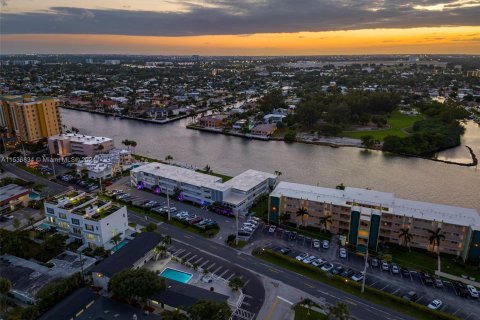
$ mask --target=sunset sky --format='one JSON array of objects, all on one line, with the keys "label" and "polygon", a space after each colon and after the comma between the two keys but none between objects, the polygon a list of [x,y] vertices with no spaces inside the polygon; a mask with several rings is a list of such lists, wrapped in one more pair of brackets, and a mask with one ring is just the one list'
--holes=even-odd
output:
[{"label": "sunset sky", "polygon": [[468,0],[411,0],[186,0],[105,0],[101,1],[85,0],[80,1],[64,0],[0,0],[1,7],[0,26],[1,36],[0,53],[94,53],[237,55],[294,55],[404,53],[457,53],[480,54],[480,1]]}]

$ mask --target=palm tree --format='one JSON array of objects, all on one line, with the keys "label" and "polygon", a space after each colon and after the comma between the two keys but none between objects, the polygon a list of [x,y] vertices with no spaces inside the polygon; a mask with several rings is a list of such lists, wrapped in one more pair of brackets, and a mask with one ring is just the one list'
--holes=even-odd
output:
[{"label": "palm tree", "polygon": [[329,319],[341,320],[348,320],[350,316],[350,313],[346,304],[342,302],[337,302],[335,306],[330,307],[328,315]]},{"label": "palm tree", "polygon": [[282,172],[277,170],[275,170],[274,174],[278,177],[282,175]]},{"label": "palm tree", "polygon": [[[301,217],[302,226],[304,226],[305,221],[304,220],[305,216],[307,216],[308,218],[309,214],[307,209],[308,208],[302,207],[298,209],[296,213],[297,218],[300,217]],[[297,227],[298,225],[298,218],[297,220]]]},{"label": "palm tree", "polygon": [[170,155],[168,155],[165,157],[165,161],[169,163],[170,163],[171,160],[173,160],[173,157]]},{"label": "palm tree", "polygon": [[[0,277],[0,293],[2,296],[2,300],[0,310],[0,312],[6,311],[7,307],[6,301],[6,297],[7,293],[11,290],[12,286],[10,280],[2,277],[1,279]],[[4,311],[4,307],[5,305],[5,309]]]},{"label": "palm tree", "polygon": [[322,225],[323,225],[325,231],[327,231],[328,227],[332,222],[332,218],[330,214],[326,214],[325,216],[319,218],[319,224]]},{"label": "palm tree", "polygon": [[286,224],[290,219],[290,214],[288,213],[282,213],[279,218],[280,218],[280,222],[283,224]]},{"label": "palm tree", "polygon": [[445,239],[445,235],[442,233],[441,228],[437,228],[436,230],[426,230],[430,233],[429,242],[431,246],[432,244],[432,251],[435,252],[435,248],[437,248],[437,253],[439,256],[439,252],[440,242]]},{"label": "palm tree", "polygon": [[131,145],[131,141],[127,139],[123,140],[120,142],[127,147],[128,147],[128,150],[130,150],[129,146]]},{"label": "palm tree", "polygon": [[169,235],[165,235],[162,242],[167,245],[171,244],[171,236]]},{"label": "palm tree", "polygon": [[413,238],[413,237],[409,230],[411,230],[408,228],[401,228],[400,231],[399,238],[403,239],[402,240],[402,245],[406,247],[408,246],[410,250],[410,248],[409,244]]},{"label": "palm tree", "polygon": [[132,154],[133,153],[135,153],[135,149],[137,145],[137,142],[132,140],[131,142],[130,140],[130,144],[133,150]]},{"label": "palm tree", "polygon": [[156,262],[161,255],[163,257],[167,250],[167,249],[166,245],[159,245],[155,247],[153,251],[154,251],[155,257]]},{"label": "palm tree", "polygon": [[115,246],[113,247],[117,247],[118,243],[122,240],[121,237],[122,236],[118,233],[111,237],[110,242]]}]

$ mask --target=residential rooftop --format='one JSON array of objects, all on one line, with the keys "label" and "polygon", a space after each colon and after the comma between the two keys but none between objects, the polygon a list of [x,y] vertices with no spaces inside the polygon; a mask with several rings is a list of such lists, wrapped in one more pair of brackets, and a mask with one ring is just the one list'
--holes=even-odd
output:
[{"label": "residential rooftop", "polygon": [[305,199],[312,201],[328,203],[341,206],[353,206],[357,204],[367,205],[378,208],[385,212],[412,217],[420,219],[440,221],[451,224],[469,226],[476,230],[480,230],[480,215],[475,209],[425,202],[396,198],[393,193],[389,193],[366,189],[346,187],[345,190],[341,190],[287,182],[280,182],[270,196],[279,197],[283,196],[292,198]]},{"label": "residential rooftop", "polygon": [[254,188],[263,182],[268,179],[276,179],[276,175],[260,171],[250,169],[240,174],[225,182],[224,185],[228,186],[235,189],[242,191],[248,191]]},{"label": "residential rooftop", "polygon": [[69,201],[78,197],[85,195],[85,192],[78,190],[68,190],[68,191],[58,194],[46,199],[46,202],[56,205],[58,205],[63,202]]},{"label": "residential rooftop", "polygon": [[14,184],[8,184],[8,185],[1,187],[0,188],[0,203],[2,203],[14,197],[29,193],[31,191],[30,190],[21,186]]},{"label": "residential rooftop", "polygon": [[88,203],[88,205],[77,208],[71,212],[72,213],[83,216],[88,219],[97,221],[102,219],[119,210],[121,207],[112,203],[113,202],[97,198],[95,201]]},{"label": "residential rooftop", "polygon": [[63,133],[49,137],[49,140],[70,140],[70,142],[76,143],[74,142],[85,144],[92,144],[92,145],[109,141],[112,141],[112,139],[107,137],[103,137],[91,136],[75,133]]}]

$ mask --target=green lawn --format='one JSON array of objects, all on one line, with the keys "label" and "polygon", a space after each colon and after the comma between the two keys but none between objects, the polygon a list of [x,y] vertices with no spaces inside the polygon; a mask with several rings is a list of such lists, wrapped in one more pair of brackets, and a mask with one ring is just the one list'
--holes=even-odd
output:
[{"label": "green lawn", "polygon": [[[432,274],[437,270],[437,258],[433,255],[424,252],[414,251],[409,252],[401,248],[393,247],[389,248],[387,253],[391,254],[393,262],[397,263],[398,265],[406,267],[410,269],[415,269],[425,271]],[[442,271],[457,276],[466,275],[480,280],[480,271],[478,267],[472,265],[468,265],[458,262],[451,258],[443,257],[441,259],[441,267]]]},{"label": "green lawn", "polygon": [[320,281],[336,288],[372,302],[399,311],[416,319],[429,320],[453,319],[457,318],[448,314],[431,310],[424,306],[407,301],[401,298],[367,286],[363,295],[360,291],[360,284],[354,282],[350,280],[346,280],[338,276],[333,276],[322,271],[312,266],[303,264],[293,258],[279,254],[267,249],[263,250],[256,249],[252,251],[252,255],[283,268],[287,269],[315,280]]},{"label": "green lawn", "polygon": [[295,306],[295,316],[294,320],[328,320],[328,316],[325,316],[327,315],[312,310],[308,310],[308,309],[299,305]]},{"label": "green lawn", "polygon": [[251,212],[254,212],[256,216],[265,221],[269,220],[268,219],[268,197],[260,197],[255,204],[251,207]]},{"label": "green lawn", "polygon": [[285,135],[288,131],[289,130],[288,127],[284,127],[284,128],[277,129],[272,136],[274,138],[279,138],[283,139]]},{"label": "green lawn", "polygon": [[301,228],[303,227],[298,228],[287,226],[286,227],[287,230],[298,232],[297,233],[305,236],[310,237],[313,239],[326,240],[331,240],[332,235],[328,233],[326,233],[319,231],[315,231],[307,229]]},{"label": "green lawn", "polygon": [[383,129],[368,131],[343,131],[341,135],[347,137],[359,139],[365,135],[372,135],[376,139],[382,141],[385,137],[389,135],[393,135],[401,137],[404,137],[408,134],[404,131],[408,131],[412,127],[415,122],[423,119],[423,115],[414,116],[404,115],[397,110],[393,112],[388,120],[388,125],[391,127],[387,129]]}]

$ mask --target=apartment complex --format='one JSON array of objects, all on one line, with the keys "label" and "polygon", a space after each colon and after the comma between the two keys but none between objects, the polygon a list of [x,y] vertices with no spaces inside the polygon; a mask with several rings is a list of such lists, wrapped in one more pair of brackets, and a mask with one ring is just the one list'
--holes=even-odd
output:
[{"label": "apartment complex", "polygon": [[[440,246],[440,252],[458,256],[466,260],[476,261],[480,256],[480,214],[474,209],[464,208],[396,198],[392,193],[381,192],[372,190],[353,188],[347,188],[341,190],[284,182],[280,182],[270,195],[269,202],[269,220],[275,223],[284,222],[291,222],[324,229],[321,218],[327,216],[331,216],[331,223],[327,223],[327,228],[331,233],[346,235],[348,244],[360,252],[365,252],[367,248],[372,251],[376,251],[380,243],[389,243],[402,245],[400,234],[401,228],[408,228],[412,236],[410,247],[433,250],[429,240],[430,234],[429,230],[435,230],[439,228],[445,237]],[[299,208],[305,208],[309,214],[296,216]]]},{"label": "apartment complex", "polygon": [[83,155],[89,157],[93,157],[97,154],[110,152],[114,147],[114,142],[111,138],[91,136],[75,133],[60,133],[60,134],[49,137],[48,141],[49,153],[58,155],[62,157],[73,154]]},{"label": "apartment complex", "polygon": [[149,163],[131,170],[131,184],[139,189],[145,188],[153,191],[157,193],[167,193],[171,195],[176,195],[179,200],[187,200],[205,206],[215,203],[219,203],[227,209],[234,213],[245,213],[259,196],[267,193],[275,186],[277,177],[273,174],[252,170],[248,170],[225,182],[220,178],[215,176],[201,173],[180,167],[158,163]]},{"label": "apartment complex", "polygon": [[125,206],[119,206],[109,201],[103,200],[96,197],[77,190],[72,190],[46,200],[44,204],[46,217],[46,222],[49,226],[54,227],[61,232],[91,248],[102,247],[109,249],[115,245],[111,241],[112,237],[118,234],[123,238],[125,237],[125,232],[128,228],[128,223],[127,210]]},{"label": "apartment complex", "polygon": [[0,97],[1,104],[0,113],[0,126],[7,128],[7,137],[16,137],[18,141],[25,142],[35,142],[53,135],[61,133],[61,123],[60,114],[58,108],[58,100],[50,97],[32,97],[4,95]]},{"label": "apartment complex", "polygon": [[93,179],[106,179],[111,178],[117,174],[122,172],[124,166],[128,166],[132,163],[132,159],[130,151],[123,149],[111,149],[108,153],[95,155],[92,159],[87,159],[79,161],[76,163],[77,174],[81,174],[82,170],[86,170],[88,178]]}]

